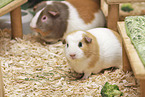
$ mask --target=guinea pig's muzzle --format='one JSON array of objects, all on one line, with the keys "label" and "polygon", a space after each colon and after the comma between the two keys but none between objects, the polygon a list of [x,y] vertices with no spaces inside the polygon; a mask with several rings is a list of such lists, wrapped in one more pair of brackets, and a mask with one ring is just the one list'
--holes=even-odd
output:
[{"label": "guinea pig's muzzle", "polygon": [[76,54],[71,54],[69,55],[71,59],[76,59]]}]

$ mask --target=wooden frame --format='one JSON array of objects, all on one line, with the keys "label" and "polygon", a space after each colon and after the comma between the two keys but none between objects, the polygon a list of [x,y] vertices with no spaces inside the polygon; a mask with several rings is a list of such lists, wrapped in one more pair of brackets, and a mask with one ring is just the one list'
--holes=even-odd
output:
[{"label": "wooden frame", "polygon": [[145,2],[145,0],[105,0],[108,5],[108,17],[107,21],[108,19],[107,26],[107,27],[115,31],[119,30],[117,28],[117,23],[119,19],[119,4],[122,3],[130,3],[141,2]]},{"label": "wooden frame", "polygon": [[[17,36],[17,38],[20,37],[18,38],[23,38],[22,25],[21,14],[21,10],[20,6],[10,12],[11,20],[11,27],[12,37],[14,40]],[[16,16],[17,16],[17,17],[16,18]]]},{"label": "wooden frame", "polygon": [[4,97],[4,88],[3,79],[1,67],[1,63],[0,66],[0,97]]},{"label": "wooden frame", "polygon": [[128,71],[132,69],[134,74],[136,78],[140,80],[140,84],[141,96],[139,97],[145,97],[145,68],[140,59],[136,51],[136,50],[132,44],[130,39],[127,35],[126,33],[125,26],[124,22],[118,22],[118,29],[122,38],[124,48],[123,46],[123,54],[124,52],[123,56],[123,60],[124,58],[123,63],[123,69],[124,71]]},{"label": "wooden frame", "polygon": [[28,1],[26,0],[15,0],[13,1],[2,8],[0,10],[0,16],[1,16],[9,12],[10,12],[11,18],[11,24],[12,34],[12,38],[15,39],[17,37],[22,38],[23,36],[22,27],[21,12],[21,7],[20,6],[26,2]]},{"label": "wooden frame", "polygon": [[117,23],[119,19],[119,5],[117,4],[109,4],[108,7],[108,14],[107,27],[115,31],[117,31],[117,26],[114,26],[118,24]]}]

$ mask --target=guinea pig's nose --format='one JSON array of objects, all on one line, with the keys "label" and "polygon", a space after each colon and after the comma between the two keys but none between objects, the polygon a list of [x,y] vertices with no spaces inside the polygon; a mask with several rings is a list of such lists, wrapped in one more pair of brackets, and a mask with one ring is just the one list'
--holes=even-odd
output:
[{"label": "guinea pig's nose", "polygon": [[73,60],[75,58],[76,54],[70,54],[70,56]]}]

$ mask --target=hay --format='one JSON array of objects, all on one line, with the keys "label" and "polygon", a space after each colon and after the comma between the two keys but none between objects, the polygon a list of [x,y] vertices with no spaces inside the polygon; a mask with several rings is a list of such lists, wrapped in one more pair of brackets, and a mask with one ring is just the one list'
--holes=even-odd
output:
[{"label": "hay", "polygon": [[77,74],[70,69],[68,64],[64,56],[63,51],[63,46],[61,42],[52,45],[42,44],[38,42],[30,35],[24,36],[24,39],[20,39],[12,40],[10,39],[10,35],[4,31],[0,31],[0,59],[3,72],[3,76],[5,92],[5,96],[8,97],[70,97],[68,96],[75,97],[85,97],[101,97],[100,92],[102,87],[107,81],[112,84],[117,84],[122,92],[124,93],[124,97],[128,96],[129,97],[139,97],[139,83],[134,77],[132,73],[132,72],[125,73],[120,69],[118,69],[113,72],[109,70],[99,74],[90,76],[87,80],[76,80],[75,77]]}]

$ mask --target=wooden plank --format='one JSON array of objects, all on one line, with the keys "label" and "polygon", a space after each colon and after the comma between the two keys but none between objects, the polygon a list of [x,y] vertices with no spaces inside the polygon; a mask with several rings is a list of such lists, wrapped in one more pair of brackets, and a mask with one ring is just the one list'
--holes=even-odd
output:
[{"label": "wooden plank", "polygon": [[21,13],[21,7],[17,7],[17,8],[13,10],[10,12],[11,17],[11,21],[12,35],[12,39],[15,39],[16,37],[19,38],[23,38],[22,26]]},{"label": "wooden plank", "polygon": [[132,44],[129,37],[127,36],[124,22],[118,22],[118,29],[123,40],[123,44],[124,46],[129,60],[133,71],[136,78],[141,79],[145,79],[145,68],[140,59],[136,51],[136,50]]},{"label": "wooden plank", "polygon": [[0,66],[0,97],[4,97],[4,89],[3,78],[1,68],[1,63]]},{"label": "wooden plank", "polygon": [[108,5],[108,16],[107,23],[107,27],[115,31],[117,31],[117,22],[119,19],[119,5],[118,4],[114,4],[112,5]]},{"label": "wooden plank", "polygon": [[4,7],[0,9],[0,16],[1,16],[9,12],[18,7],[28,1],[26,0],[15,0],[13,1]]},{"label": "wooden plank", "polygon": [[106,0],[107,4],[115,4],[126,3],[130,3],[141,2],[145,2],[145,0]]},{"label": "wooden plank", "polygon": [[101,0],[101,9],[106,18],[107,21],[108,13],[108,6],[106,2],[104,1],[106,0]]},{"label": "wooden plank", "polygon": [[124,45],[122,45],[122,49],[123,55],[122,53],[123,65],[123,70],[124,72],[131,71],[132,71],[129,60],[127,56],[126,51]]},{"label": "wooden plank", "polygon": [[140,97],[145,97],[145,80],[143,79],[141,80],[140,81],[140,93],[141,91],[140,95],[141,93]]}]

